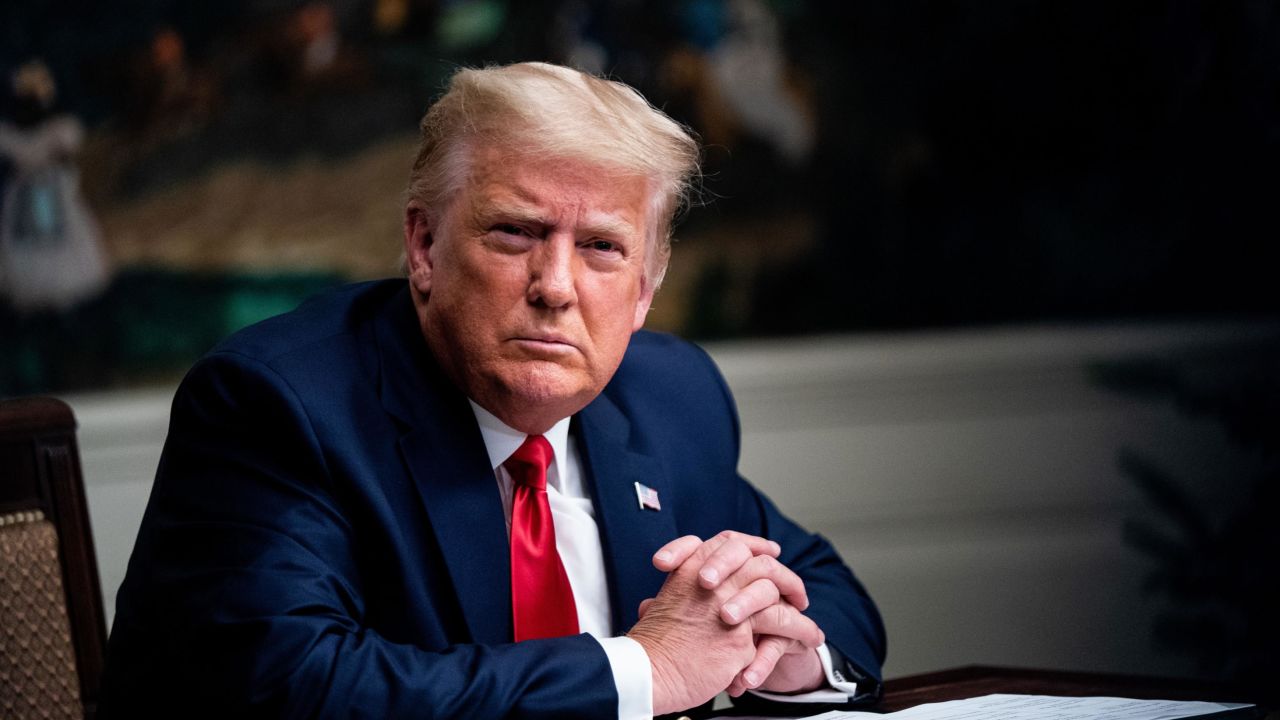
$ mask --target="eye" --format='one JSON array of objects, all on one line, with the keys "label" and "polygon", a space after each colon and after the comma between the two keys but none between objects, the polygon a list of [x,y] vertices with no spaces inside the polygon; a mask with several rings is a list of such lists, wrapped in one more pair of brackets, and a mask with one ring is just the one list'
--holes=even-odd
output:
[{"label": "eye", "polygon": [[588,248],[600,252],[612,252],[620,250],[619,246],[615,243],[607,240],[596,239],[590,241],[586,244]]},{"label": "eye", "polygon": [[505,223],[501,223],[493,226],[494,231],[510,235],[521,235],[526,234],[523,228],[516,225]]}]

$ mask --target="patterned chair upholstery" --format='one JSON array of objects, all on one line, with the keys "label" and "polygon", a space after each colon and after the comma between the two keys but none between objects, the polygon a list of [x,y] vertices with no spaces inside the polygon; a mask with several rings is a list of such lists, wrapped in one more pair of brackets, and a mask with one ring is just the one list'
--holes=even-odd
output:
[{"label": "patterned chair upholstery", "polygon": [[29,718],[93,718],[95,711],[106,636],[102,602],[75,439],[75,420],[67,405],[51,398],[0,399],[0,718],[18,720]]}]

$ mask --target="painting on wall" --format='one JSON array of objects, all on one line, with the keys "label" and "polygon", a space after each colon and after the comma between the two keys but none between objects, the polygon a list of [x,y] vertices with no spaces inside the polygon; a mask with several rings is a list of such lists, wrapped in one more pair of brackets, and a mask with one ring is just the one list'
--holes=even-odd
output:
[{"label": "painting on wall", "polygon": [[20,0],[0,12],[0,395],[170,382],[223,336],[336,284],[397,275],[403,195],[420,116],[457,66],[533,59],[564,63],[625,81],[701,136],[705,146],[703,191],[680,225],[671,268],[649,324],[702,339],[854,330],[1211,313],[1256,314],[1280,309],[1269,282],[1276,251],[1264,240],[1280,157],[1276,53],[1280,11],[1258,4],[1180,3],[1137,9],[1099,1],[1066,4],[1001,2],[824,3],[795,0],[667,0],[651,3],[575,0],[239,0],[225,3],[103,2],[80,7]]}]

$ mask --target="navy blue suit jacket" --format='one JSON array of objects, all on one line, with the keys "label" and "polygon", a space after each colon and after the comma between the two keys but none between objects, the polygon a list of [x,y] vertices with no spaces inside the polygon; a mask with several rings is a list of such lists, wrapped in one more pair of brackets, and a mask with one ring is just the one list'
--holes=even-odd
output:
[{"label": "navy blue suit jacket", "polygon": [[[440,373],[422,338],[404,280],[349,286],[236,334],[195,365],[177,393],[158,475],[118,601],[104,685],[103,715],[121,717],[164,711],[180,715],[299,717],[606,718],[616,713],[617,694],[604,653],[589,635],[512,643],[507,536],[498,492],[479,430],[465,397]],[[684,533],[707,537],[727,527],[778,540],[783,560],[805,580],[812,603],[809,612],[850,665],[874,687],[884,650],[883,627],[871,601],[829,544],[790,522],[737,474],[738,426],[731,395],[708,357],[696,347],[668,336],[640,332],[605,392],[573,418],[604,548],[615,633],[634,625],[640,600],[656,594],[665,577],[650,564],[657,547]],[[635,481],[659,491],[661,512],[639,508]]]}]

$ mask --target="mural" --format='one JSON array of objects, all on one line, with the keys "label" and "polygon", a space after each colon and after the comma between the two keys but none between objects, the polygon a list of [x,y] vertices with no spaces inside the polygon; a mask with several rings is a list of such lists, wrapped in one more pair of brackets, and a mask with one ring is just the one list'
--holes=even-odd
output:
[{"label": "mural", "polygon": [[1070,3],[993,1],[805,2],[801,0],[550,0],[544,3],[491,0],[235,0],[219,3],[14,0],[0,12],[0,395],[170,381],[222,336],[336,283],[397,274],[401,200],[421,114],[456,66],[539,58],[624,79],[701,135],[707,145],[704,198],[682,223],[671,269],[650,324],[702,338],[891,328],[1219,313],[1276,313],[1272,205],[1280,162],[1280,10],[1271,2]]}]

